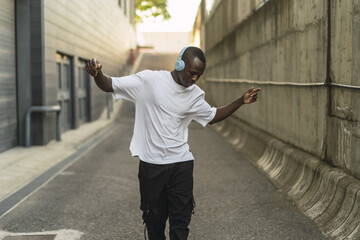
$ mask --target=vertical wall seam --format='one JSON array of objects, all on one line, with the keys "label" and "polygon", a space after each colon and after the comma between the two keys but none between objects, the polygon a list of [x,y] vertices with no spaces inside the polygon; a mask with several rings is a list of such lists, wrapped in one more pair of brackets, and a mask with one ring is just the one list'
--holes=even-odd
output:
[{"label": "vertical wall seam", "polygon": [[326,73],[325,86],[327,86],[327,114],[325,124],[325,131],[323,143],[324,145],[324,156],[325,162],[327,158],[328,160],[327,143],[328,145],[327,140],[329,133],[328,134],[329,128],[329,121],[331,116],[332,102],[332,90],[330,85],[331,81],[330,73],[331,63],[331,0],[328,0],[327,3],[327,45],[326,66]]},{"label": "vertical wall seam", "polygon": [[[325,81],[329,88],[330,90],[331,77],[330,77],[331,59],[331,0],[328,0],[327,2],[327,6],[328,10],[327,13],[328,17],[327,22],[327,48],[326,65],[326,79]],[[331,110],[329,107],[329,115],[331,114]],[[329,98],[331,98],[331,95],[329,95]],[[331,103],[330,101],[329,103]]]},{"label": "vertical wall seam", "polygon": [[19,41],[17,32],[18,30],[18,12],[17,14],[18,6],[18,1],[16,0],[14,2],[14,22],[15,34],[14,38],[15,42],[15,79],[16,95],[17,93],[16,100],[16,116],[17,120],[16,137],[17,135],[16,145],[19,146],[21,137],[20,135],[21,121],[19,114],[19,99],[18,101],[19,95],[19,81],[18,64],[18,39]]}]

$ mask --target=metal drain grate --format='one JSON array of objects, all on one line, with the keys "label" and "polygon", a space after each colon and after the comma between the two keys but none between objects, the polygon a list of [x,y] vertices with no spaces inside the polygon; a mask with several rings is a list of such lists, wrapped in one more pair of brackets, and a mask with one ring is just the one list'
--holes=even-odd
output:
[{"label": "metal drain grate", "polygon": [[15,236],[8,236],[2,239],[5,240],[54,240],[57,235],[56,234],[53,234],[49,235],[31,235]]}]

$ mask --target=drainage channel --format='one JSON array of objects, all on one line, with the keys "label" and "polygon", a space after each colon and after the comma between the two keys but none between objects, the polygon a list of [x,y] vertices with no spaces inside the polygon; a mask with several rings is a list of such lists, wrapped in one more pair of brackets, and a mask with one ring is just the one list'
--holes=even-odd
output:
[{"label": "drainage channel", "polygon": [[62,230],[50,231],[43,232],[25,233],[14,233],[2,231],[0,231],[0,240],[79,240],[83,234],[82,232],[76,230],[68,229],[60,229]]},{"label": "drainage channel", "polygon": [[15,236],[8,236],[2,239],[5,240],[55,240],[55,237],[58,235],[52,234],[50,235],[31,235]]}]

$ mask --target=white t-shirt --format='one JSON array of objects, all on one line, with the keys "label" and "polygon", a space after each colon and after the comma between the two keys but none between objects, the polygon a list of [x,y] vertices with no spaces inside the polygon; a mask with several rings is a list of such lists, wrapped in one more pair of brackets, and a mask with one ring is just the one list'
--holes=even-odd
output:
[{"label": "white t-shirt", "polygon": [[137,156],[143,161],[156,164],[166,164],[191,160],[195,159],[194,158],[187,143],[188,139],[188,126],[193,119],[205,127],[214,117],[216,113],[216,108],[212,108],[204,99],[205,93],[198,86],[194,85],[186,88],[176,83],[172,77],[170,71],[155,71],[145,70],[133,75],[122,77],[112,77],[112,84],[115,99],[121,98],[135,103],[135,119],[133,136],[131,141],[130,150],[133,156]]}]

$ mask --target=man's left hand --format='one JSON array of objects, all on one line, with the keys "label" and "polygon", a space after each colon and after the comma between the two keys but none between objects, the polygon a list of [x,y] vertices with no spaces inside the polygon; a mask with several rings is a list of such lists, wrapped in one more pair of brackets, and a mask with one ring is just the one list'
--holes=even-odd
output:
[{"label": "man's left hand", "polygon": [[249,104],[257,101],[258,96],[258,92],[262,89],[260,88],[255,88],[253,87],[251,88],[247,91],[244,93],[243,98],[244,104]]}]

